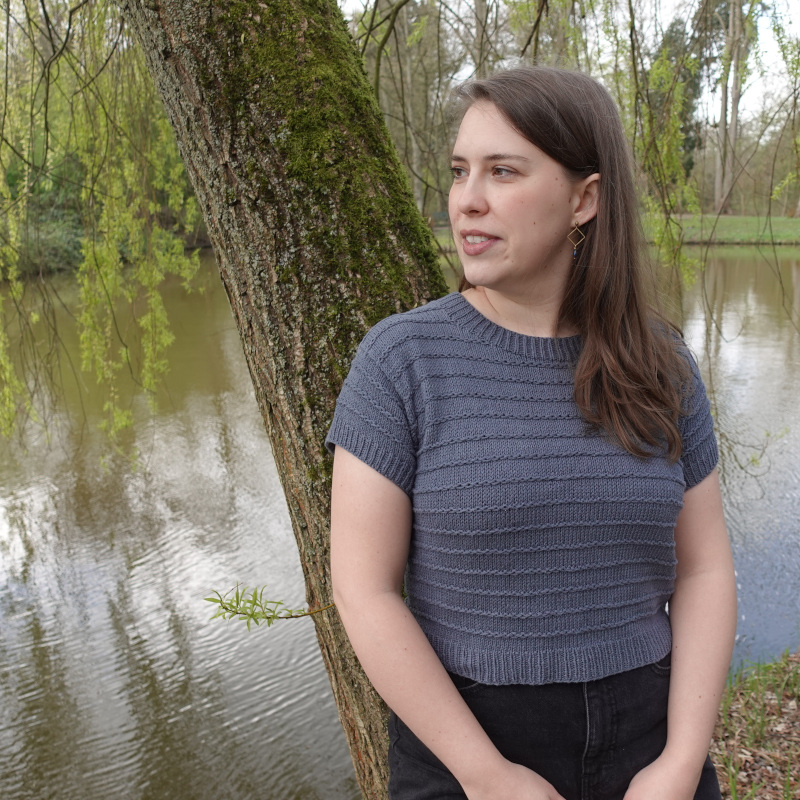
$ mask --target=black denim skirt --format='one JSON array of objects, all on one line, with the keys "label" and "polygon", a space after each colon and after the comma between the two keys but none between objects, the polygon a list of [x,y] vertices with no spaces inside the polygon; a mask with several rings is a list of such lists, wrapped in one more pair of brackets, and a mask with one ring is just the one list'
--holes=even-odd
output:
[{"label": "black denim skirt", "polygon": [[[670,674],[669,655],[660,662],[595,681],[568,684],[491,686],[450,675],[465,701],[504,758],[532,769],[552,784],[568,800],[622,800],[632,778],[662,753],[666,740],[667,708]],[[389,722],[390,743],[389,760],[390,771],[389,794],[390,800],[465,800],[466,796],[449,771],[394,713]],[[713,766],[707,758],[694,800],[720,800],[721,794]]]}]

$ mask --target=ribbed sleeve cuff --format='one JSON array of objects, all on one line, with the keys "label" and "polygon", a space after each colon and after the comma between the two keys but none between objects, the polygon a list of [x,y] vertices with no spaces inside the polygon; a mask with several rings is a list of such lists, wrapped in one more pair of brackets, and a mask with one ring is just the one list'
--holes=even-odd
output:
[{"label": "ribbed sleeve cuff", "polygon": [[692,488],[708,476],[718,463],[718,450],[715,436],[712,429],[704,440],[693,449],[690,456],[683,460],[683,466],[686,489]]},{"label": "ribbed sleeve cuff", "polygon": [[406,494],[410,495],[415,479],[416,465],[413,457],[404,457],[390,447],[391,442],[387,439],[383,442],[371,439],[334,417],[334,420],[325,442],[326,448],[333,454],[335,447],[341,447],[371,467],[401,488]]}]

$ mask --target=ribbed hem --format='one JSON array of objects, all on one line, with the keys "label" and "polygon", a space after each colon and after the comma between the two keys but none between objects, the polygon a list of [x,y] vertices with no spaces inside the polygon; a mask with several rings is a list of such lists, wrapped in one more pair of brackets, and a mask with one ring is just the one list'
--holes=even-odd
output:
[{"label": "ribbed hem", "polygon": [[[627,638],[572,648],[533,647],[529,652],[516,652],[494,640],[490,648],[481,648],[479,643],[462,644],[450,641],[444,641],[426,631],[429,641],[447,670],[487,685],[507,685],[511,684],[542,685],[554,683],[572,683],[596,680],[653,663],[664,657],[671,650],[672,638],[668,616],[664,613],[650,619],[644,630]],[[420,620],[424,631],[425,621]]]},{"label": "ribbed hem", "polygon": [[453,323],[473,337],[493,346],[529,359],[548,362],[576,363],[582,348],[582,339],[579,335],[553,338],[530,336],[503,328],[482,315],[461,293],[455,292],[438,301]]},{"label": "ribbed hem", "polygon": [[340,422],[335,417],[325,441],[325,447],[333,454],[335,447],[341,447],[371,467],[397,485],[410,496],[415,479],[416,465],[415,459],[398,457],[397,451],[390,447],[364,437],[361,433]]}]

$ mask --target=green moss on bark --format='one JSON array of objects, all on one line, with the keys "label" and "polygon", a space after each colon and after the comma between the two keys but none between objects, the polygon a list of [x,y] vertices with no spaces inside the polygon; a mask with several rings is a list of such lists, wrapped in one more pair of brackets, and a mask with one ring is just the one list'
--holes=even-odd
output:
[{"label": "green moss on bark", "polygon": [[[390,314],[420,303],[419,285],[427,285],[422,301],[447,293],[431,232],[416,209],[404,169],[399,161],[357,53],[339,11],[329,3],[260,2],[245,0],[216,5],[207,23],[209,41],[223,44],[209,58],[204,90],[212,95],[219,123],[231,131],[231,161],[235,172],[238,161],[248,179],[258,175],[251,204],[272,208],[280,230],[273,269],[288,303],[314,298],[302,311],[303,325],[309,332],[302,340],[309,381],[325,380],[326,387],[314,386],[313,391],[335,396],[365,328]],[[329,422],[330,410],[313,406],[309,410],[322,426]],[[280,173],[263,167],[266,156],[271,165],[282,164]],[[321,340],[330,340],[330,347],[320,347]]]},{"label": "green moss on bark", "polygon": [[[290,203],[282,209],[308,219],[318,218],[318,224],[308,227],[296,245],[299,250],[326,254],[321,265],[333,279],[357,280],[361,274],[376,306],[372,321],[398,308],[408,308],[416,303],[411,293],[399,291],[411,273],[426,272],[440,294],[447,290],[438,275],[438,262],[432,235],[416,209],[405,174],[388,135],[359,58],[339,11],[328,3],[264,3],[249,1],[219,5],[209,21],[215,41],[225,41],[225,51],[216,54],[221,72],[228,76],[223,86],[210,79],[205,88],[221,95],[213,102],[233,129],[241,131],[255,153],[273,151],[285,168],[284,175],[263,177],[256,201],[272,204],[277,200],[274,182],[276,178],[291,184]],[[288,258],[280,266],[281,281],[300,280],[300,260]],[[269,108],[269,124],[246,110]],[[406,260],[397,259],[398,245],[412,256]],[[299,62],[293,55],[301,41]],[[248,171],[258,172],[251,158]]]}]

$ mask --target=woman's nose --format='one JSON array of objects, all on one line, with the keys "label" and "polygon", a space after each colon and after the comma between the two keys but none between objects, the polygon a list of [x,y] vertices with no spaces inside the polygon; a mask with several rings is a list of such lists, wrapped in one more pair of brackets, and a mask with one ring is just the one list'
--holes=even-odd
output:
[{"label": "woman's nose", "polygon": [[488,209],[488,204],[483,185],[478,176],[471,176],[465,182],[458,187],[459,193],[457,200],[457,207],[460,212],[464,214],[480,214],[485,213]]}]

